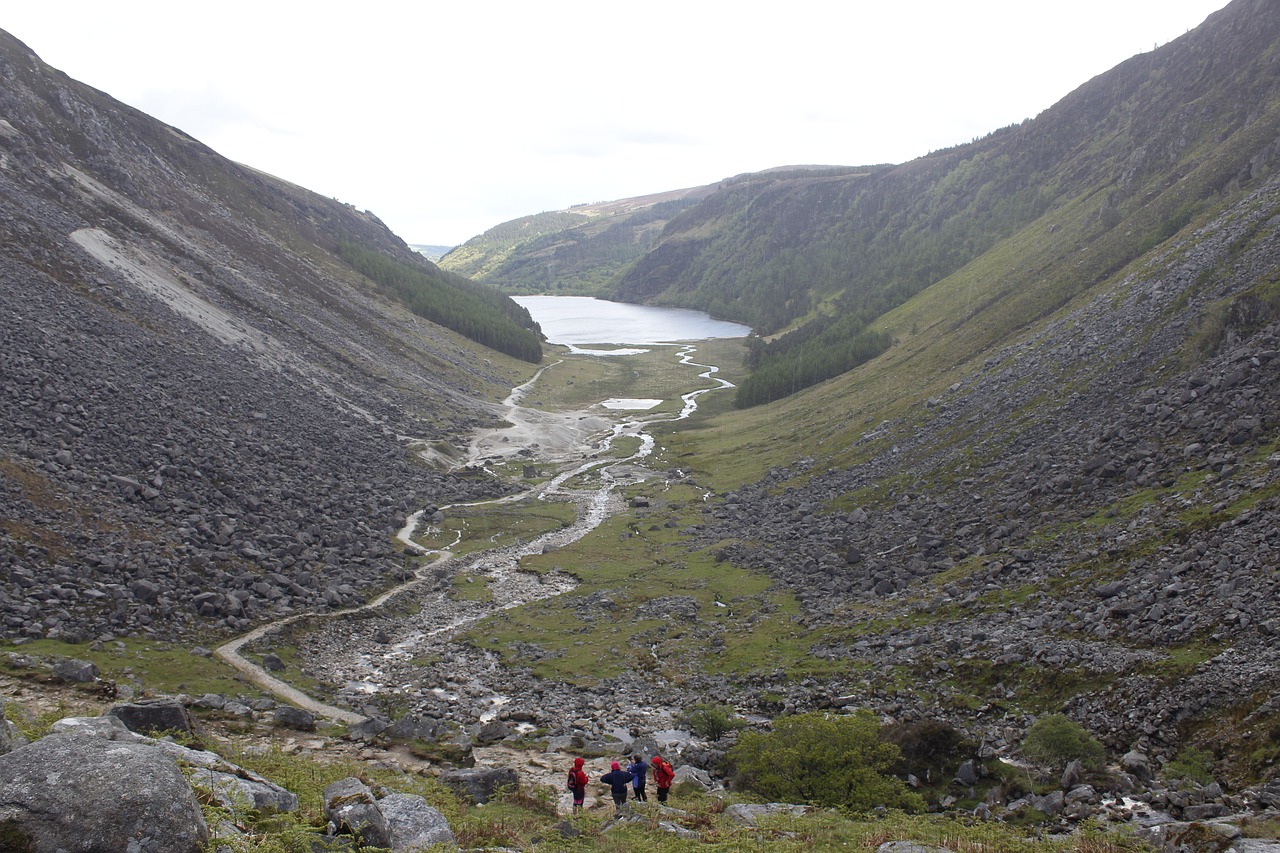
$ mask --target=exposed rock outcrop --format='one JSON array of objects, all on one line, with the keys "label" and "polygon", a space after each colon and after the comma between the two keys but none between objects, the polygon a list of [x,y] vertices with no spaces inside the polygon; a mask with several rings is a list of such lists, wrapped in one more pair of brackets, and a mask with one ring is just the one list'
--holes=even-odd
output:
[{"label": "exposed rock outcrop", "polygon": [[141,853],[196,853],[208,839],[208,831],[195,796],[173,759],[153,745],[114,742],[86,735],[51,735],[0,757],[0,824],[15,849],[28,849],[35,853],[88,851],[102,849],[137,850]]}]

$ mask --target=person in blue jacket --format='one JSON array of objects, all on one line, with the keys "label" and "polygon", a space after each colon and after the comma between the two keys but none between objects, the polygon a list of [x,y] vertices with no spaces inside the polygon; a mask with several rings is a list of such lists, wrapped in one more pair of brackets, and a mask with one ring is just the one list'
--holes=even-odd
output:
[{"label": "person in blue jacket", "polygon": [[610,785],[612,797],[615,804],[615,811],[620,811],[627,798],[627,784],[632,781],[633,774],[628,771],[622,769],[619,762],[613,761],[611,767],[611,771],[603,775],[600,780],[602,783]]},{"label": "person in blue jacket", "polygon": [[627,769],[633,776],[632,782],[634,798],[639,801],[648,801],[645,790],[649,766],[643,759],[642,755],[638,753],[632,756],[632,762]]}]

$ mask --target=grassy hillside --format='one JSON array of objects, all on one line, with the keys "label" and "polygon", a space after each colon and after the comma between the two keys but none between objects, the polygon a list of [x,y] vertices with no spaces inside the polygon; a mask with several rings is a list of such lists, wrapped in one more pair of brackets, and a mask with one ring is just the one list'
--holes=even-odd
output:
[{"label": "grassy hillside", "polygon": [[500,224],[451,251],[441,261],[441,267],[496,286],[508,293],[600,296],[627,265],[642,255],[659,235],[666,222],[707,194],[708,188],[692,188],[609,202],[577,206],[566,211],[542,213]]},{"label": "grassy hillside", "polygon": [[[851,348],[847,342],[879,325],[887,312],[992,252],[984,289],[1029,289],[1018,309],[1025,323],[1123,268],[1194,219],[1241,197],[1276,168],[1280,83],[1270,69],[1276,60],[1280,20],[1253,4],[1233,4],[1206,27],[1095,78],[1036,118],[979,140],[895,167],[832,175],[755,175],[725,185],[712,197],[673,220],[652,250],[625,273],[612,293],[617,299],[694,307],[752,325],[763,335],[787,331],[755,352],[757,375],[743,385],[738,402],[747,406],[781,397],[853,367],[884,349],[882,340]],[[1011,240],[1033,258],[1001,264]]]}]

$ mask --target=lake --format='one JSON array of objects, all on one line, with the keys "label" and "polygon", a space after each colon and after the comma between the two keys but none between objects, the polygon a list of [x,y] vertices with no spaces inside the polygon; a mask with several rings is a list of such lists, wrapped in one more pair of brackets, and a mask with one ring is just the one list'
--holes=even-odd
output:
[{"label": "lake", "polygon": [[748,326],[714,319],[704,312],[696,310],[617,303],[590,297],[537,295],[513,297],[514,301],[525,307],[540,326],[550,343],[574,346],[581,344],[654,345],[686,341],[747,336],[751,332]]}]

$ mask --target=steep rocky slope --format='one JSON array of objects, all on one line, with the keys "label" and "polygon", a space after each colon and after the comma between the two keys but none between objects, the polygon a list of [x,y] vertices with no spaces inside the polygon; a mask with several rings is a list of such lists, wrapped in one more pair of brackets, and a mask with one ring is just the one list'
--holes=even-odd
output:
[{"label": "steep rocky slope", "polygon": [[0,33],[0,359],[0,636],[85,637],[142,630],[172,633],[192,626],[238,628],[267,614],[353,603],[402,567],[388,533],[425,502],[467,499],[497,489],[492,483],[437,474],[412,461],[408,439],[455,436],[492,415],[481,400],[499,398],[514,375],[508,361],[416,317],[384,298],[333,254],[341,239],[431,269],[373,216],[226,160],[195,140],[49,68],[19,42]]},{"label": "steep rocky slope", "polygon": [[[1274,170],[1274,97],[1237,114],[1252,93],[1273,90],[1276,47],[1245,23],[1271,7],[1238,1],[1188,37],[1181,56],[1198,56],[1206,44],[1265,77],[1229,76],[1231,97],[1211,104],[1179,102],[1164,84],[1188,79],[1171,54],[1129,64],[1151,69],[1146,81],[1124,79],[1172,115],[1231,116],[1223,147],[1254,138],[1256,169],[1204,147],[1192,171],[1151,169],[1144,180],[1160,190],[1124,202],[1126,212],[1111,237],[1082,244],[1072,217],[1098,202],[1065,202],[1046,224],[1010,238],[881,318],[895,345],[878,359],[757,415],[739,415],[681,447],[710,477],[747,453],[778,459],[781,445],[805,457],[738,486],[707,512],[697,540],[737,564],[765,569],[802,602],[815,656],[838,663],[845,676],[796,682],[777,672],[736,686],[740,696],[761,710],[829,704],[869,705],[901,717],[941,716],[982,731],[995,743],[1013,741],[1030,713],[1066,710],[1122,752],[1133,745],[1167,758],[1190,739],[1212,747],[1227,775],[1265,778],[1280,759],[1280,656],[1280,225],[1280,180]],[[1183,192],[1201,211],[1167,237],[1141,238],[1143,223],[1165,221],[1168,192]],[[1068,99],[1072,118],[1108,127],[1118,118],[1100,107],[1086,118],[1077,107],[1094,102],[1107,74]],[[1207,172],[1223,178],[1216,193],[1198,196]],[[787,438],[795,423],[809,424],[803,443]],[[1108,197],[1129,196],[1131,189],[1119,176]]]}]

